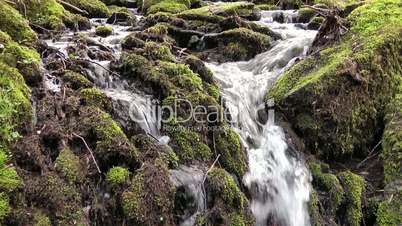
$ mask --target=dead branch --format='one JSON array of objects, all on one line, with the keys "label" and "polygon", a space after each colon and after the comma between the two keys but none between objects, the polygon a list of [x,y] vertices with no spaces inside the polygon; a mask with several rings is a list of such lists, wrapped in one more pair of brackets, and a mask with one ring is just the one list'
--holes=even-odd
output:
[{"label": "dead branch", "polygon": [[101,171],[97,163],[93,153],[92,150],[91,150],[83,137],[75,133],[72,133],[72,135],[76,137],[81,139],[83,142],[85,146],[89,152],[97,169],[98,173],[101,173]]},{"label": "dead branch", "polygon": [[68,9],[66,10],[74,11],[81,14],[88,15],[90,14],[88,12],[77,7],[67,2],[61,0],[57,0],[57,2],[58,2],[64,7]]},{"label": "dead branch", "polygon": [[367,157],[360,162],[357,166],[357,168],[359,168],[368,160],[378,155],[380,153],[377,153],[373,154],[373,153],[376,149],[382,142],[383,141],[379,141],[373,148],[369,153]]},{"label": "dead branch", "polygon": [[209,172],[210,172],[218,161],[221,155],[219,154],[216,158],[213,163],[210,167],[206,172],[203,179],[202,183],[199,185],[201,185],[204,198],[204,206],[206,206],[206,196],[205,185],[205,181]]},{"label": "dead branch", "polygon": [[80,58],[77,60],[89,62],[90,63],[95,64],[101,67],[105,70],[112,74],[113,74],[119,77],[123,77],[121,75],[113,71],[112,71],[109,69],[105,67],[99,63],[96,62],[88,59]]}]

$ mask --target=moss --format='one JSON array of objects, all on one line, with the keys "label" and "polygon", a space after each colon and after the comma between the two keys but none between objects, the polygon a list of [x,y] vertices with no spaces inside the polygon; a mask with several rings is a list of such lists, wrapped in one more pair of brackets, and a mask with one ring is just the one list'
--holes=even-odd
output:
[{"label": "moss", "polygon": [[308,29],[318,30],[321,25],[324,21],[325,20],[324,18],[319,16],[314,16],[316,17],[313,17],[310,21],[307,26]]},{"label": "moss", "polygon": [[44,214],[40,212],[38,212],[34,214],[34,226],[51,226],[51,223],[48,217]]},{"label": "moss", "polygon": [[179,1],[173,0],[164,0],[160,2],[151,6],[147,11],[147,14],[152,14],[160,12],[174,13],[172,14],[178,13],[184,11],[188,9],[188,6],[187,6]]},{"label": "moss", "polygon": [[259,8],[261,10],[279,10],[280,8],[278,6],[269,4],[259,4],[255,6],[257,7],[255,8]]},{"label": "moss", "polygon": [[150,33],[148,34],[163,36],[167,35],[168,31],[168,27],[167,25],[162,23],[159,23],[155,25],[146,29],[145,32]]},{"label": "moss", "polygon": [[209,95],[213,97],[216,101],[219,101],[220,93],[219,87],[216,85],[208,85],[206,89]]},{"label": "moss", "polygon": [[345,193],[341,184],[336,175],[329,173],[323,173],[321,167],[321,165],[317,163],[311,163],[310,166],[310,170],[312,174],[313,178],[313,183],[317,189],[322,190],[320,191],[328,192],[330,201],[329,205],[331,214],[335,214],[338,209],[342,203],[344,198]]},{"label": "moss", "polygon": [[233,2],[229,3],[214,4],[194,9],[192,9],[179,13],[178,16],[184,19],[207,21],[213,23],[217,23],[225,17],[234,16],[247,17],[251,17],[254,12],[254,4],[246,2]]},{"label": "moss", "polygon": [[220,131],[219,130],[215,136],[215,143],[217,152],[221,154],[220,160],[222,165],[227,171],[236,175],[241,179],[247,170],[247,158],[242,148],[240,143],[240,139],[239,135],[230,128],[226,127]]},{"label": "moss", "polygon": [[103,37],[106,37],[112,35],[113,31],[113,28],[110,26],[99,26],[97,27],[96,28],[96,32],[95,30],[96,35]]},{"label": "moss", "polygon": [[248,57],[248,52],[246,48],[239,43],[235,43],[231,42],[226,46],[224,47],[223,52],[224,55],[235,61],[246,60]]},{"label": "moss", "polygon": [[151,0],[147,1],[144,1],[143,4],[142,10],[149,14],[161,12],[165,12],[174,13],[180,12],[180,10],[184,10],[188,9],[189,6],[190,8],[190,1],[188,0]]},{"label": "moss", "polygon": [[192,55],[188,55],[184,60],[184,63],[189,66],[189,67],[193,72],[198,74],[201,78],[204,81],[208,83],[213,83],[213,74],[211,70],[207,67],[205,65],[203,61],[196,57]]},{"label": "moss", "polygon": [[39,1],[33,0],[23,0],[25,6],[18,6],[20,13],[25,13],[29,21],[34,24],[52,30],[60,30],[64,28],[63,20],[66,16],[66,13],[62,5],[61,5],[55,0],[43,0]]},{"label": "moss", "polygon": [[145,164],[141,170],[136,174],[131,183],[130,188],[125,191],[122,196],[122,202],[124,214],[133,224],[148,225],[173,225],[172,212],[173,208],[174,190],[169,178],[169,173],[165,164],[161,161],[157,160],[154,164]]},{"label": "moss", "polygon": [[362,218],[362,196],[365,189],[365,183],[363,178],[349,171],[344,171],[346,172],[342,172],[338,175],[343,185],[345,190],[346,216],[346,221],[348,225],[355,226],[359,226],[361,222]]},{"label": "moss", "polygon": [[30,101],[30,92],[29,88],[25,85],[24,80],[22,76],[16,69],[12,68],[5,64],[0,61],[0,123],[1,127],[0,128],[0,148],[4,148],[18,137],[18,133],[15,131],[19,127],[30,122],[32,109]]},{"label": "moss", "polygon": [[358,2],[358,0],[314,0],[314,3],[317,4],[322,4],[332,8],[336,7],[340,9],[342,9],[346,7],[349,4],[356,2]]},{"label": "moss", "polygon": [[310,8],[301,8],[298,12],[298,22],[305,23],[309,22],[316,14],[315,10],[314,10]]},{"label": "moss", "polygon": [[9,203],[9,199],[7,195],[5,193],[1,192],[0,193],[0,221],[1,223],[4,219],[9,213],[11,209]]},{"label": "moss", "polygon": [[110,14],[110,12],[107,6],[102,2],[98,0],[67,0],[65,1],[79,8],[88,12],[90,17],[96,17],[94,18],[104,17],[108,17]]},{"label": "moss", "polygon": [[130,171],[128,169],[121,167],[113,167],[107,172],[106,177],[106,181],[110,184],[114,186],[117,185],[124,183],[128,181],[130,175]]},{"label": "moss", "polygon": [[174,57],[170,51],[170,49],[166,46],[162,44],[159,44],[155,42],[154,42],[149,41],[145,43],[144,50],[144,56],[151,60],[174,61]]},{"label": "moss", "polygon": [[323,220],[321,216],[320,211],[319,202],[317,193],[314,189],[311,193],[310,191],[310,199],[308,205],[308,209],[310,217],[311,225],[314,226],[318,226],[323,225]]},{"label": "moss", "polygon": [[64,148],[64,149],[60,151],[59,156],[56,158],[55,165],[56,170],[61,173],[66,180],[71,183],[78,182],[80,182],[83,178],[83,170],[80,164],[80,162],[79,157],[74,154],[70,149],[66,148]]},{"label": "moss", "polygon": [[194,160],[208,160],[212,155],[210,148],[205,144],[203,142],[198,133],[195,132],[185,127],[179,125],[174,122],[171,122],[164,128],[171,138],[172,142],[171,146],[179,158],[183,162],[188,162]]},{"label": "moss", "polygon": [[401,225],[402,223],[402,217],[400,213],[401,213],[402,209],[401,205],[402,199],[402,194],[400,191],[394,195],[392,199],[387,199],[379,203],[377,210],[376,217],[376,221],[379,226],[394,226]]},{"label": "moss", "polygon": [[86,88],[91,88],[94,86],[92,82],[91,82],[83,75],[82,74],[71,71],[66,71],[63,78],[64,82],[71,88],[77,90],[77,89]]},{"label": "moss", "polygon": [[96,88],[85,88],[87,89],[82,89],[80,92],[80,94],[86,105],[91,106],[99,107],[100,108],[108,111],[108,110],[112,109],[110,100],[106,95],[106,94]]},{"label": "moss", "polygon": [[0,24],[1,30],[8,33],[12,38],[14,40],[19,43],[26,43],[31,45],[37,41],[37,37],[35,32],[30,28],[27,20],[23,18],[23,16],[16,10],[3,1],[0,1]]},{"label": "moss", "polygon": [[[375,138],[381,132],[379,119],[383,114],[384,106],[394,94],[399,81],[397,74],[401,73],[401,58],[397,56],[401,43],[399,38],[402,14],[397,9],[399,4],[394,0],[382,0],[378,1],[371,1],[353,11],[347,19],[351,26],[350,31],[341,41],[321,51],[320,56],[312,56],[296,65],[280,77],[269,92],[267,98],[274,98],[277,105],[290,119],[292,124],[299,114],[308,114],[318,126],[315,130],[309,130],[309,138],[306,139],[308,148],[326,158],[348,156],[352,154],[363,157],[375,144]],[[299,127],[297,133],[303,137],[308,131]],[[352,47],[357,43],[362,47],[356,49]],[[357,73],[352,69],[357,67]],[[338,128],[336,131],[331,128]]]}]

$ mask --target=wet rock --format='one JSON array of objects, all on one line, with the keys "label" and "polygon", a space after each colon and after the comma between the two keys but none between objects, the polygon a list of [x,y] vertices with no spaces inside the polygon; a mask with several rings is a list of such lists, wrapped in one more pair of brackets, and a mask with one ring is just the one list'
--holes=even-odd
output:
[{"label": "wet rock", "polygon": [[104,37],[110,36],[113,32],[113,28],[110,26],[100,26],[96,27],[96,29],[95,34],[99,36]]},{"label": "wet rock", "polygon": [[298,17],[297,21],[300,23],[307,23],[317,14],[313,9],[307,8],[301,8],[298,12]]},{"label": "wet rock", "polygon": [[115,12],[107,19],[106,23],[111,24],[119,24],[127,26],[135,26],[136,22],[136,18],[131,16],[129,13],[123,12]]},{"label": "wet rock", "polygon": [[123,49],[129,50],[130,49],[143,48],[145,46],[145,42],[142,40],[136,37],[136,35],[129,35],[123,40],[122,45],[121,43]]}]

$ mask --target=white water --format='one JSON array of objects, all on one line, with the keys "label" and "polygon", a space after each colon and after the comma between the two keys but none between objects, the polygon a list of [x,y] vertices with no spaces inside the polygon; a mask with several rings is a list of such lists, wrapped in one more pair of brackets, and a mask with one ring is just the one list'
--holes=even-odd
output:
[{"label": "white water", "polygon": [[[88,77],[113,101],[113,106],[116,111],[117,119],[122,125],[130,126],[130,123],[138,125],[144,133],[149,134],[158,139],[160,143],[167,144],[170,138],[160,135],[160,120],[155,103],[156,103],[152,96],[141,93],[131,87],[126,81],[121,79],[118,75],[112,74],[108,71],[111,61],[103,60],[104,61],[94,60],[90,60],[93,62],[86,71]],[[117,60],[120,56],[122,51],[121,46],[121,41],[131,33],[128,26],[123,26],[115,24],[110,25],[113,29],[113,34],[105,38],[94,35],[96,26],[105,25],[107,19],[103,18],[96,18],[91,19],[92,29],[80,32],[80,35],[85,35],[95,43],[99,43],[113,51],[113,57]],[[72,32],[65,34],[62,39],[56,41],[52,40],[45,40],[48,45],[57,49],[63,54],[65,58],[69,57],[67,50],[68,46],[74,45],[73,38],[76,34]],[[59,80],[49,74],[45,79],[45,86],[54,92],[61,92],[61,85]],[[142,16],[136,14],[137,19],[140,19]],[[136,13],[136,9],[131,9],[132,13]]]},{"label": "white water", "polygon": [[[220,64],[207,64],[214,74],[215,79],[221,84],[221,93],[232,116],[232,125],[240,135],[243,143],[248,149],[249,170],[243,178],[245,185],[249,187],[252,195],[251,207],[257,223],[262,226],[274,221],[281,225],[296,226],[310,226],[306,204],[309,200],[310,182],[310,175],[302,160],[290,155],[283,129],[273,123],[274,119],[271,111],[268,122],[264,125],[257,121],[257,110],[264,108],[264,96],[273,83],[289,66],[293,65],[297,57],[302,56],[311,44],[316,34],[316,31],[303,30],[290,23],[280,24],[273,21],[272,15],[279,11],[265,11],[259,23],[281,34],[283,39],[276,42],[270,50],[258,55],[252,60],[245,62],[235,62]],[[294,11],[282,11],[286,19],[293,15]],[[246,140],[252,140],[253,146],[249,146]],[[284,21],[292,21],[287,19]]]}]

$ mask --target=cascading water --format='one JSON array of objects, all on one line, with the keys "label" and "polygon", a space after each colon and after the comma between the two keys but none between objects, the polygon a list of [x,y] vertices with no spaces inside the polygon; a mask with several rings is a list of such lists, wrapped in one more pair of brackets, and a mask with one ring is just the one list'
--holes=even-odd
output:
[{"label": "cascading water", "polygon": [[[135,131],[134,133],[143,132],[152,136],[158,139],[160,143],[165,144],[169,141],[169,138],[160,134],[160,118],[157,111],[156,102],[151,95],[147,95],[139,92],[130,86],[126,81],[122,79],[116,74],[112,74],[109,70],[111,60],[93,60],[88,57],[90,64],[86,70],[87,75],[106,95],[112,99],[115,112],[115,119],[124,127]],[[91,24],[94,25],[92,29],[88,31],[80,32],[81,35],[87,35],[88,40],[90,40],[95,48],[105,48],[110,49],[113,53],[113,58],[117,60],[122,52],[120,42],[131,33],[128,26],[123,26],[116,24],[110,25],[113,29],[113,34],[105,38],[101,38],[97,36],[92,36],[95,32],[94,26],[105,25],[106,19],[102,18],[91,19]],[[70,32],[58,41],[50,40],[46,41],[48,45],[58,50],[64,57],[68,57],[67,47],[72,44],[74,33]],[[45,84],[47,88],[55,92],[61,92],[61,84],[55,77],[48,74],[45,78]],[[132,13],[136,13],[136,9],[131,9]],[[137,19],[142,16],[136,15]]]},{"label": "cascading water", "polygon": [[267,225],[269,221],[274,221],[278,224],[292,226],[309,226],[309,216],[305,204],[309,201],[310,179],[309,172],[300,158],[295,157],[295,153],[290,153],[283,130],[273,123],[273,114],[269,115],[270,120],[265,124],[260,123],[256,113],[264,107],[264,95],[276,79],[301,56],[306,53],[308,46],[312,43],[317,31],[300,29],[300,25],[289,23],[280,23],[274,22],[274,16],[280,13],[286,22],[293,22],[295,11],[266,11],[262,13],[262,18],[258,23],[268,27],[282,36],[282,40],[277,41],[270,50],[258,55],[252,60],[245,62],[234,62],[217,65],[210,63],[206,65],[213,71],[215,79],[221,84],[221,94],[233,118],[232,125],[240,135],[243,143],[248,150],[249,170],[243,178],[245,185],[249,187],[252,195],[251,208],[256,219],[257,225]]}]

